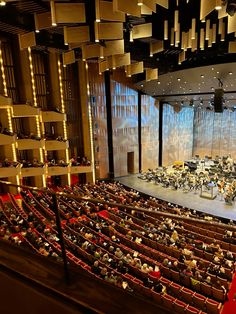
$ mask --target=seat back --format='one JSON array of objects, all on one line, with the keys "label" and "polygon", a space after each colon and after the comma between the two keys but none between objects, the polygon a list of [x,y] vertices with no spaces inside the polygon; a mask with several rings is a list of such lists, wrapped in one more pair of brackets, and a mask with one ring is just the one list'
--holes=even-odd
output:
[{"label": "seat back", "polygon": [[174,309],[175,313],[181,314],[185,314],[185,309],[187,306],[187,304],[181,301],[177,300],[175,300],[173,306],[174,304]]},{"label": "seat back", "polygon": [[222,304],[218,302],[211,300],[207,299],[206,302],[207,313],[212,314],[219,314],[222,306]]}]

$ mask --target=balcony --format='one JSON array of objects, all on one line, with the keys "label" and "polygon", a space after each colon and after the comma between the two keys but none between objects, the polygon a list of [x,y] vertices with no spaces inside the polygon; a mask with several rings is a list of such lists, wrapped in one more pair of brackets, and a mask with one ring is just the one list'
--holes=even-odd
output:
[{"label": "balcony", "polygon": [[69,145],[68,141],[63,142],[65,141],[49,140],[45,140],[45,149],[49,151],[54,150],[64,150],[68,148],[69,146]]},{"label": "balcony", "polygon": [[4,96],[2,95],[0,95],[0,109],[7,109],[11,107],[12,105],[12,99]]},{"label": "balcony", "polygon": [[43,175],[45,171],[45,167],[30,167],[28,168],[21,168],[21,175],[24,177],[34,176],[38,176]]},{"label": "balcony", "polygon": [[10,135],[0,134],[0,145],[10,145],[16,141],[16,137],[15,135],[11,136]]},{"label": "balcony", "polygon": [[36,116],[40,114],[40,108],[29,106],[31,105],[24,104],[21,104],[17,105],[13,105],[13,117],[32,117]]},{"label": "balcony", "polygon": [[19,164],[17,167],[0,167],[0,178],[8,177],[12,177],[18,175],[20,173],[21,167]]},{"label": "balcony", "polygon": [[49,167],[47,167],[47,172],[48,176],[64,175],[68,174],[69,172],[69,167],[53,166]]},{"label": "balcony", "polygon": [[59,122],[66,121],[66,114],[62,113],[60,113],[52,111],[43,111],[41,112],[42,122]]},{"label": "balcony", "polygon": [[27,150],[43,148],[44,141],[42,140],[25,139],[18,139],[17,142],[17,146],[18,150]]},{"label": "balcony", "polygon": [[70,166],[69,169],[70,174],[83,173],[89,173],[93,171],[93,167],[91,166]]}]

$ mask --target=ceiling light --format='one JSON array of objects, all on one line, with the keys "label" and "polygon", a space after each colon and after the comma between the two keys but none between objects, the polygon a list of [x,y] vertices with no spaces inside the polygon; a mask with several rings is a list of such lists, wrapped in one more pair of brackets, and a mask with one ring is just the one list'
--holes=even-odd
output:
[{"label": "ceiling light", "polygon": [[6,4],[6,2],[4,1],[0,1],[0,6],[5,6]]},{"label": "ceiling light", "polygon": [[178,78],[177,77],[177,81],[180,81],[182,79]]},{"label": "ceiling light", "polygon": [[211,87],[211,90],[214,90],[214,87]]},{"label": "ceiling light", "polygon": [[52,23],[52,26],[57,26],[57,23]]},{"label": "ceiling light", "polygon": [[160,81],[158,81],[158,84],[160,84]]},{"label": "ceiling light", "polygon": [[34,31],[37,33],[41,32],[37,29],[37,30]]},{"label": "ceiling light", "polygon": [[143,87],[145,85],[142,84],[139,86]]},{"label": "ceiling light", "polygon": [[192,90],[193,89],[189,89],[190,93]]},{"label": "ceiling light", "polygon": [[219,74],[219,71],[217,71],[217,74]]},{"label": "ceiling light", "polygon": [[234,73],[230,72],[229,71],[229,75],[232,75]]},{"label": "ceiling light", "polygon": [[214,70],[213,66],[212,69],[213,70]]},{"label": "ceiling light", "polygon": [[144,5],[143,4],[143,0],[138,0],[138,1],[137,5],[140,6]]},{"label": "ceiling light", "polygon": [[221,5],[222,1],[220,0],[216,0],[215,10],[221,10],[222,8],[222,3]]},{"label": "ceiling light", "polygon": [[201,75],[201,78],[204,78],[204,75]]}]

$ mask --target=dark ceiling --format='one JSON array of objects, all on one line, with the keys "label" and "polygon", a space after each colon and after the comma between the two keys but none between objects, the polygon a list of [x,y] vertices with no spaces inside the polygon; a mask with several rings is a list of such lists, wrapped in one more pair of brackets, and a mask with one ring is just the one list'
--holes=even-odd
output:
[{"label": "dark ceiling", "polygon": [[[169,28],[169,39],[170,37],[170,29],[174,24],[174,12],[177,8],[179,11],[180,31],[187,31],[191,26],[192,18],[196,18],[196,32],[200,33],[200,28],[206,26],[199,20],[200,8],[200,0],[169,0],[169,10],[157,5],[157,13],[152,13],[152,15],[146,15],[139,18],[131,16],[126,16],[126,22],[124,26],[125,52],[131,52],[131,59],[137,61],[144,61],[144,67],[158,68],[160,74],[188,68],[206,65],[223,63],[236,61],[235,54],[228,54],[228,41],[234,41],[234,33],[225,36],[225,41],[220,41],[220,35],[217,35],[217,42],[210,47],[203,50],[197,50],[192,52],[190,48],[186,52],[186,60],[180,65],[178,65],[178,56],[181,50],[181,47],[175,47],[170,45],[170,40],[164,40],[164,50],[156,54],[152,57],[149,56],[149,45],[151,41],[163,40],[164,24],[164,20],[168,20]],[[24,0],[20,1],[8,1],[6,6],[0,7],[0,30],[3,35],[7,33],[14,36],[21,33],[35,30],[34,21],[34,13],[41,13],[50,11],[50,5],[49,1],[37,0]],[[42,47],[55,47],[64,50],[69,48],[64,45],[63,32],[63,25],[59,25],[43,31],[36,35],[38,45]],[[152,23],[153,34],[151,38],[140,39],[129,42],[129,30],[134,25],[144,23]],[[95,18],[95,0],[85,0],[86,10],[86,24],[90,25],[91,39],[94,40],[94,28],[93,26]],[[217,11],[215,10],[207,16],[211,21],[211,26],[214,22],[218,25],[218,18]],[[135,81],[140,81],[144,79],[144,74],[134,76]],[[81,52],[79,47],[76,52],[76,56],[80,58]],[[60,2],[85,2],[83,1],[57,1]]]}]

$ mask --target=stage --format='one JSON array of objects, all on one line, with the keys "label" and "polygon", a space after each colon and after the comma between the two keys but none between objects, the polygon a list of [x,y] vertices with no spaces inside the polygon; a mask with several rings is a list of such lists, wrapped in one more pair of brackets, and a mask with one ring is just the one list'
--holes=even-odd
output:
[{"label": "stage", "polygon": [[186,207],[190,208],[217,216],[230,219],[236,220],[236,201],[231,205],[227,205],[224,200],[220,200],[219,196],[213,200],[206,199],[200,197],[200,190],[196,194],[193,192],[184,193],[182,189],[176,190],[169,188],[165,188],[155,184],[154,182],[147,182],[138,178],[137,179],[137,174],[116,178],[117,181],[119,181],[126,186],[154,197],[177,204]]}]

